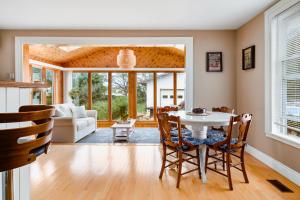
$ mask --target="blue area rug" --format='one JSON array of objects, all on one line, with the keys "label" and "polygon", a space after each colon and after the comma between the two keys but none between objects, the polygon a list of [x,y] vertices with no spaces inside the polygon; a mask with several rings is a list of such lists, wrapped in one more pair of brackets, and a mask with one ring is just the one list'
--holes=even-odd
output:
[{"label": "blue area rug", "polygon": [[95,133],[90,134],[79,141],[76,143],[134,143],[155,144],[159,144],[160,142],[160,137],[158,128],[135,128],[135,131],[129,137],[129,141],[118,141],[114,142],[113,139],[113,133],[111,128],[98,128]]}]

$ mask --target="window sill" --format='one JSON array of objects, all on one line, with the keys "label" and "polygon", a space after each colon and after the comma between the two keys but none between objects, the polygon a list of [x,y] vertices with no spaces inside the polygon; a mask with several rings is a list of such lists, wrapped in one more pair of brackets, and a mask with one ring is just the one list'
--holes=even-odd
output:
[{"label": "window sill", "polygon": [[283,143],[287,144],[296,148],[300,149],[300,138],[295,138],[291,136],[284,135],[272,133],[267,133],[267,137],[277,140]]}]

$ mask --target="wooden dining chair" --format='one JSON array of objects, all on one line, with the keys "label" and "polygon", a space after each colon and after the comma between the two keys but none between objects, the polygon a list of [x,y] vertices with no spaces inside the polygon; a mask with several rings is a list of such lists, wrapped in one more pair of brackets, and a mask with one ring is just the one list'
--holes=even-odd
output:
[{"label": "wooden dining chair", "polygon": [[[234,110],[235,109],[224,106],[221,106],[223,107],[213,107],[212,110],[214,112],[218,112],[229,113],[234,114]],[[222,126],[220,127],[211,127],[212,130],[221,131],[221,132],[225,132],[224,127]]]},{"label": "wooden dining chair", "polygon": [[[211,126],[213,127],[209,127],[211,128],[207,130],[207,136],[208,138],[213,137],[217,137],[224,136],[225,138],[226,134],[226,131],[223,126],[217,127]],[[235,109],[231,108],[225,106],[221,106],[223,107],[213,107],[212,110],[214,112],[220,112],[234,114],[234,110]],[[224,153],[220,152],[219,155],[220,156],[222,157],[222,160],[226,159],[223,157],[225,156]],[[225,164],[223,161],[222,165],[222,169],[225,170]],[[215,169],[217,169],[217,162],[215,162]]]},{"label": "wooden dining chair", "polygon": [[[227,129],[227,137],[214,137],[206,139],[207,148],[206,155],[206,168],[213,171],[225,176],[228,178],[229,188],[231,190],[233,190],[231,174],[231,167],[242,171],[244,178],[246,183],[250,183],[249,182],[246,172],[244,158],[244,153],[248,132],[252,119],[252,114],[241,114],[243,115],[236,116],[231,117],[229,125]],[[221,172],[214,168],[212,168],[208,165],[215,164],[214,160],[219,161],[226,163],[226,169],[227,173],[225,174]],[[239,125],[238,136],[237,138],[232,138],[233,126],[235,125]],[[208,151],[213,150],[216,152],[220,152],[227,155],[222,158],[218,157],[217,153],[210,155]],[[231,157],[232,156],[239,158],[239,162],[233,164]],[[212,162],[208,162],[209,158],[213,160]],[[240,152],[238,156],[237,152]],[[240,164],[240,168],[238,167]]]},{"label": "wooden dining chair", "polygon": [[[162,107],[158,108],[158,114],[164,113],[168,113],[173,111],[177,111],[179,110],[178,106],[164,106],[166,107]],[[189,136],[189,138],[192,134],[192,132],[183,124],[181,124],[181,132],[183,136]],[[176,131],[178,128],[176,123],[170,122],[171,125],[173,130],[172,132],[172,136],[175,137],[179,136],[178,135],[178,131]]]},{"label": "wooden dining chair", "polygon": [[178,111],[178,107],[176,106],[165,106],[163,107],[159,107],[158,109],[158,113],[157,111],[158,114],[174,111]]},{"label": "wooden dining chair", "polygon": [[35,161],[38,156],[42,154],[47,153],[50,144],[52,133],[53,123],[53,119],[51,118],[54,114],[54,107],[50,106],[42,105],[31,105],[29,106],[23,106],[19,108],[19,112],[15,113],[0,113],[0,123],[8,123],[31,122],[32,125],[25,127],[16,128],[8,129],[4,129],[0,130],[0,171],[5,173],[6,184],[5,195],[6,200],[13,200],[13,169],[29,164]]},{"label": "wooden dining chair", "polygon": [[[198,170],[199,178],[201,178],[200,166],[199,151],[199,145],[204,143],[204,140],[199,140],[192,138],[186,138],[182,137],[181,130],[181,126],[180,117],[170,116],[166,113],[158,113],[158,118],[160,133],[162,140],[163,147],[162,164],[160,173],[159,177],[161,180],[165,169],[173,165],[176,165],[178,169],[177,182],[176,187],[179,189],[181,176],[194,171]],[[190,164],[196,166],[196,168],[190,170],[182,173],[182,167],[183,161]],[[172,137],[171,133],[172,129],[170,122],[177,124],[178,130],[178,137]],[[170,160],[170,158],[177,159],[174,161]],[[167,149],[171,151],[167,153]],[[196,163],[192,160],[196,159]]]}]

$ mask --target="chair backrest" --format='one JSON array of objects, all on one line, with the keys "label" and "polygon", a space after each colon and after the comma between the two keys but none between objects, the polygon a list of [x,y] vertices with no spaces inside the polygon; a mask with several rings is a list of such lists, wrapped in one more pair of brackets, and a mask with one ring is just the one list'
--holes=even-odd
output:
[{"label": "chair backrest", "polygon": [[173,142],[172,139],[171,132],[172,128],[171,123],[176,123],[177,127],[181,127],[180,117],[176,116],[170,116],[166,113],[158,113],[158,120],[160,132],[160,136],[163,144],[167,145],[168,146],[177,147],[182,145],[182,139],[181,128],[176,129],[177,132],[178,130],[178,142]]},{"label": "chair backrest", "polygon": [[213,107],[212,110],[214,112],[218,112],[229,113],[233,114],[234,113],[234,109],[226,107],[227,106],[223,106],[221,107]]},{"label": "chair backrest", "polygon": [[[253,117],[252,114],[244,114],[237,116],[233,116],[231,117],[230,122],[227,129],[227,135],[225,140],[217,143],[215,144],[216,148],[218,146],[227,145],[227,148],[242,147],[246,144],[246,141],[248,133],[249,128]],[[231,144],[231,143],[233,128],[236,125],[240,126],[239,127],[238,132],[238,136],[237,141],[235,144]]]},{"label": "chair backrest", "polygon": [[238,140],[236,144],[234,145],[241,146],[242,146],[246,144],[246,141],[250,125],[252,121],[253,117],[253,115],[251,114],[243,114],[237,117],[239,117],[239,125],[238,136]]},{"label": "chair backrest", "polygon": [[[213,107],[212,110],[214,112],[218,112],[229,113],[233,114],[234,113],[234,109],[226,107],[227,106],[223,106],[221,107]],[[223,127],[223,126],[219,127],[212,127],[212,129],[223,131],[225,131]]]},{"label": "chair backrest", "polygon": [[39,105],[32,105],[28,106],[23,106],[19,108],[19,112],[15,113],[0,113],[0,123],[32,122],[32,126],[23,127],[19,128],[5,129],[0,130],[0,171],[4,171],[20,167],[31,163],[36,160],[37,156],[47,152],[51,141],[53,124],[53,119],[51,118],[54,114],[55,111],[53,106]]},{"label": "chair backrest", "polygon": [[178,111],[178,107],[176,106],[177,107],[173,106],[163,106],[165,107],[160,107],[158,110],[158,114],[163,113],[165,113],[173,111]]}]

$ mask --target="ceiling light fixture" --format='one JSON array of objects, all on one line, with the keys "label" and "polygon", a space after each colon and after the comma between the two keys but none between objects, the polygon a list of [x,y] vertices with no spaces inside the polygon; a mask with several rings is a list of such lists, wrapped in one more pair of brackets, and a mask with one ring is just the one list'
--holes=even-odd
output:
[{"label": "ceiling light fixture", "polygon": [[117,57],[117,64],[120,68],[124,68],[126,69],[130,68],[134,68],[136,64],[136,56],[134,55],[134,51],[132,50],[127,49],[123,49],[119,51],[119,53]]}]

